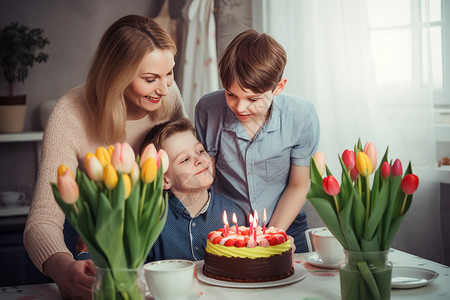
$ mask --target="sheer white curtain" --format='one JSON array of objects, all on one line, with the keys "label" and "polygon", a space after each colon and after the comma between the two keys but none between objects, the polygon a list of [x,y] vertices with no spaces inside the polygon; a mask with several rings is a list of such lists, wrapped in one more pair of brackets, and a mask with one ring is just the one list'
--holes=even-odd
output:
[{"label": "sheer white curtain", "polygon": [[[400,158],[405,170],[409,161],[413,163],[413,170],[420,178],[419,188],[414,197],[412,206],[394,242],[393,247],[439,261],[443,261],[443,251],[439,207],[440,199],[438,178],[436,172],[435,144],[432,114],[432,85],[381,85],[377,83],[369,29],[370,25],[367,2],[359,0],[252,0],[254,29],[273,35],[285,48],[289,57],[285,74],[288,80],[286,92],[298,94],[314,103],[319,115],[321,127],[321,134],[319,148],[326,156],[327,162],[334,174],[340,177],[340,168],[336,155],[346,149],[352,149],[355,142],[361,137],[362,142],[373,141],[377,147],[380,160],[388,144],[390,159]],[[424,48],[431,60],[429,47]]]},{"label": "sheer white curtain", "polygon": [[185,50],[185,56],[183,76],[182,96],[186,112],[191,120],[194,121],[195,106],[200,97],[207,93],[218,89],[219,87],[215,33],[216,29],[213,11],[214,7],[214,0],[192,0],[187,5],[187,13],[186,15],[188,27]]}]

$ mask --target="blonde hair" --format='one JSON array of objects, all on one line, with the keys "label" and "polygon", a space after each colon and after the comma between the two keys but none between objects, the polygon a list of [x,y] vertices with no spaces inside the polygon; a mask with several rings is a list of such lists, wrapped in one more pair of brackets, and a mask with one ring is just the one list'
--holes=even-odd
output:
[{"label": "blonde hair", "polygon": [[[109,144],[122,140],[125,135],[126,109],[124,91],[136,75],[138,67],[144,55],[156,49],[169,50],[176,55],[176,45],[167,33],[153,20],[147,17],[135,15],[129,15],[119,19],[108,28],[101,39],[94,57],[87,77],[86,86],[87,97],[93,119],[97,128],[99,137]],[[169,109],[170,103],[163,102],[159,109],[161,114],[165,114]]]},{"label": "blonde hair", "polygon": [[282,77],[287,60],[286,51],[277,41],[267,34],[261,34],[254,30],[247,30],[236,36],[226,49],[219,63],[219,72],[224,88],[227,89],[236,81],[241,88],[249,89],[256,93],[263,93],[270,90],[274,90]]}]

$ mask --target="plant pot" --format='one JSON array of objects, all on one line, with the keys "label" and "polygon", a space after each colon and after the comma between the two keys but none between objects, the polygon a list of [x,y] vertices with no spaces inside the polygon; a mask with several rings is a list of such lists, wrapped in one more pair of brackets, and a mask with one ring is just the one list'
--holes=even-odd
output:
[{"label": "plant pot", "polygon": [[26,106],[26,95],[22,95],[18,96],[0,96],[0,132],[7,133],[11,133],[22,132],[24,127],[25,120]]}]

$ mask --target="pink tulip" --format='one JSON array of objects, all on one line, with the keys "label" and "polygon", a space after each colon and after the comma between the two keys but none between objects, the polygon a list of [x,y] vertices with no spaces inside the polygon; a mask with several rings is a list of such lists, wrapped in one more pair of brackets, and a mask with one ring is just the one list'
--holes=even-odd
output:
[{"label": "pink tulip", "polygon": [[130,173],[130,177],[132,186],[134,186],[138,181],[140,177],[140,170],[139,166],[135,160],[133,167]]},{"label": "pink tulip", "polygon": [[322,152],[318,151],[313,155],[313,159],[319,172],[321,176],[324,174],[326,167],[325,158]]},{"label": "pink tulip", "polygon": [[372,170],[375,170],[377,165],[377,150],[375,146],[372,142],[366,142],[363,153],[366,153],[370,160],[372,165]]},{"label": "pink tulip", "polygon": [[160,149],[157,154],[157,160],[156,158],[157,164],[157,168],[159,169],[162,163],[163,170],[163,174],[166,172],[169,166],[169,159],[167,153],[162,149]]},{"label": "pink tulip", "polygon": [[63,175],[58,176],[57,183],[58,189],[61,197],[64,202],[68,204],[73,204],[78,200],[79,196],[79,189],[77,184],[71,173],[70,169],[67,169],[64,173]]},{"label": "pink tulip", "polygon": [[403,171],[402,170],[402,165],[400,160],[398,159],[397,158],[394,162],[394,163],[391,170],[392,174],[393,177],[402,176]]},{"label": "pink tulip", "polygon": [[340,188],[339,184],[335,178],[333,176],[329,175],[323,179],[322,184],[325,191],[328,195],[335,196],[340,193]]},{"label": "pink tulip", "polygon": [[356,166],[354,167],[353,168],[350,173],[350,178],[351,176],[352,181],[355,181],[359,175],[359,172]]},{"label": "pink tulip", "polygon": [[414,174],[408,174],[402,179],[401,184],[401,188],[404,193],[408,195],[410,195],[414,193],[417,189],[419,184],[419,177]]},{"label": "pink tulip", "polygon": [[354,151],[349,150],[345,150],[342,155],[342,159],[348,171],[351,171],[354,167],[356,164],[356,157]]},{"label": "pink tulip", "polygon": [[135,155],[133,150],[129,144],[127,143],[119,144],[121,143],[117,143],[114,145],[114,149],[113,154],[111,158],[111,163],[118,172],[123,173],[130,173],[133,167],[135,160]]},{"label": "pink tulip", "polygon": [[156,161],[157,151],[154,145],[154,144],[151,143],[146,146],[140,158],[140,167],[142,168],[145,162],[148,158],[154,158]]},{"label": "pink tulip", "polygon": [[382,165],[381,171],[381,175],[383,179],[387,179],[389,177],[390,173],[390,168],[391,170],[389,163],[388,163],[385,161]]}]

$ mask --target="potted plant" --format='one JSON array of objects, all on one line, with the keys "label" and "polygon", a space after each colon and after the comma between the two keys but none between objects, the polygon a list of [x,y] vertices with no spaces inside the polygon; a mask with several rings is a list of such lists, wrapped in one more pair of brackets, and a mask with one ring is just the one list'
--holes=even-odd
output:
[{"label": "potted plant", "polygon": [[14,22],[0,31],[0,69],[6,83],[6,96],[0,96],[0,132],[19,132],[23,130],[25,114],[26,95],[15,96],[13,90],[13,84],[17,81],[23,83],[28,75],[28,70],[32,67],[35,62],[38,63],[46,62],[49,55],[41,51],[45,46],[49,44],[49,40],[43,36],[43,30],[39,28],[32,29]]}]

